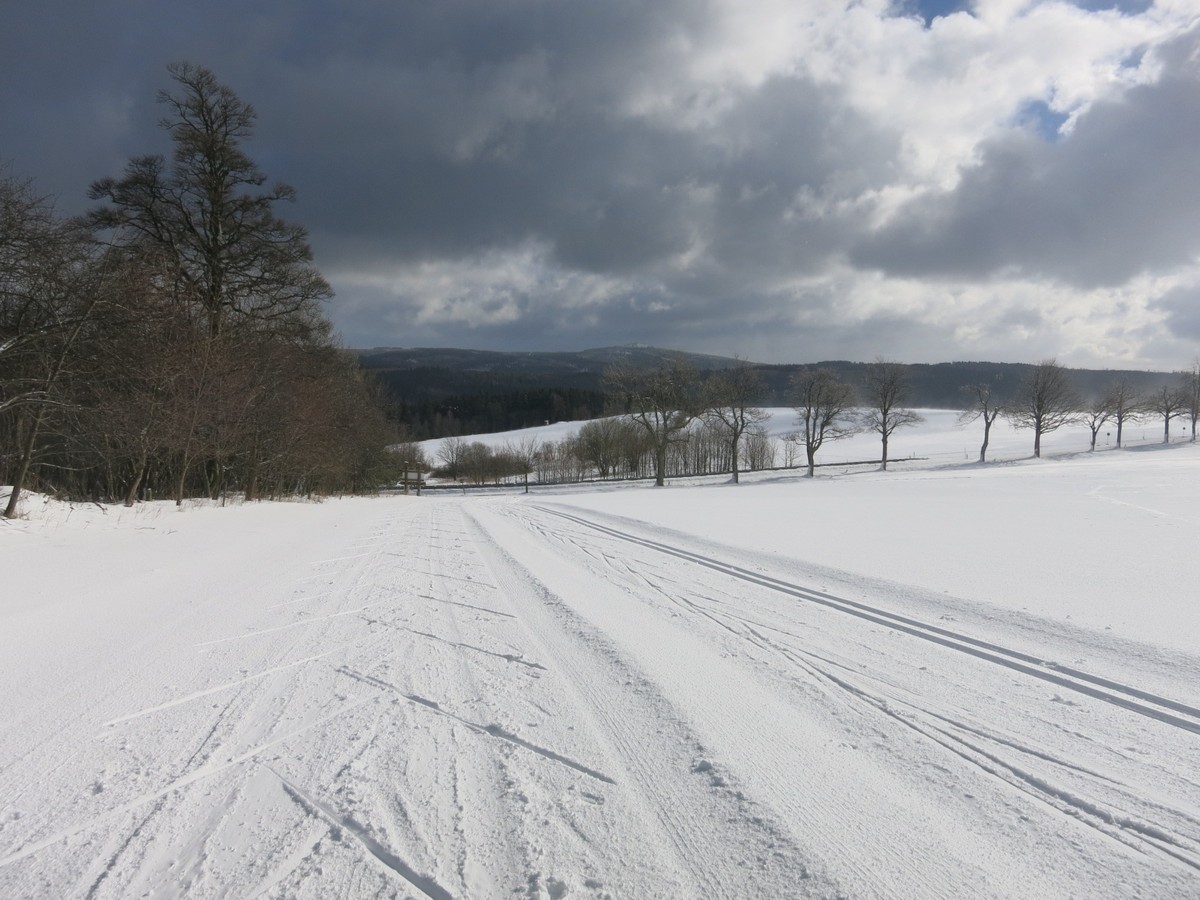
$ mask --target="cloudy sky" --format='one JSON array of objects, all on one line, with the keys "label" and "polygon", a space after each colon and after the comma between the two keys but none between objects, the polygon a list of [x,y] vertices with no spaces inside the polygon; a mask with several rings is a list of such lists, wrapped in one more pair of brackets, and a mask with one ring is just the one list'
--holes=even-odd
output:
[{"label": "cloudy sky", "polygon": [[778,362],[886,356],[908,362],[962,360],[1032,361],[1052,355],[1073,366],[1178,369],[1200,353],[1200,4],[1195,0],[248,0],[9,0],[0,39],[0,165],[55,198],[64,214],[86,210],[88,183],[120,172],[131,155],[168,150],[154,96],[170,83],[164,66],[182,59],[205,65],[259,112],[249,152],[269,175],[295,186],[299,199],[281,213],[309,229],[318,265],[337,291],[327,310],[349,345],[569,350],[636,342]]}]

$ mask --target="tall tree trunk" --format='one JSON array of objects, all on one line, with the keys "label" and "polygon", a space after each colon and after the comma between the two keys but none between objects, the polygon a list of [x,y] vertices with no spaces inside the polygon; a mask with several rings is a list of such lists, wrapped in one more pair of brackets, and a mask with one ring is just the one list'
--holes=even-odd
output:
[{"label": "tall tree trunk", "polygon": [[986,460],[986,453],[989,443],[992,421],[985,412],[983,416],[985,424],[985,428],[983,440],[980,451],[979,462],[983,464]]},{"label": "tall tree trunk", "polygon": [[246,491],[245,496],[246,501],[253,501],[258,499],[258,488],[259,466],[256,455],[251,461],[247,477]]},{"label": "tall tree trunk", "polygon": [[249,502],[257,499],[257,486],[259,470],[259,434],[256,430],[252,443],[247,468],[247,476],[245,492],[245,500]]},{"label": "tall tree trunk", "polygon": [[143,451],[139,462],[135,470],[135,475],[125,498],[124,503],[125,507],[131,507],[135,504],[141,484],[145,477],[148,461],[148,457],[147,452]]},{"label": "tall tree trunk", "polygon": [[184,493],[187,475],[192,463],[191,455],[189,451],[184,451],[180,464],[178,476],[176,481],[174,498],[177,506],[181,506],[184,498]]},{"label": "tall tree trunk", "polygon": [[44,412],[40,409],[34,413],[25,439],[14,475],[12,489],[4,514],[4,518],[16,518],[19,501],[30,467],[37,439],[44,416]]},{"label": "tall tree trunk", "polygon": [[731,442],[733,483],[739,483],[739,467],[738,452],[740,435],[735,432],[735,436]]},{"label": "tall tree trunk", "polygon": [[205,459],[199,467],[199,470],[202,481],[204,495],[210,499],[215,499],[215,495],[213,490],[212,465],[212,461]]},{"label": "tall tree trunk", "polygon": [[888,455],[888,437],[885,432],[882,436],[882,452],[881,471],[887,471]]}]

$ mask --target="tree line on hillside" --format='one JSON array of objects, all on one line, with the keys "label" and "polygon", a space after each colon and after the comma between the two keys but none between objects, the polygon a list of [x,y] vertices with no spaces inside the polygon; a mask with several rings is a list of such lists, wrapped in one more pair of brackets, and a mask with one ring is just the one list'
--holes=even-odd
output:
[{"label": "tree line on hillside", "polygon": [[[792,404],[792,377],[802,368],[826,368],[839,380],[859,385],[869,363],[832,360],[805,364],[766,364],[640,347],[561,353],[504,353],[443,349],[357,350],[361,364],[385,387],[394,401],[392,413],[420,439],[514,429],[542,423],[587,418],[601,414],[605,372],[616,360],[626,367],[655,369],[668,359],[684,359],[705,373],[748,364],[760,377],[765,391],[756,400],[762,406],[786,406]],[[961,405],[961,385],[994,382],[997,397],[1006,401],[1033,368],[1028,363],[959,362],[906,364],[911,406],[946,409]],[[1069,369],[1072,383],[1084,397],[1103,393],[1114,378],[1123,376],[1138,394],[1158,388],[1167,372]],[[546,392],[566,396],[568,391],[577,391],[581,401],[566,400],[567,413],[559,414],[545,402]],[[467,399],[486,395],[488,411]],[[470,423],[450,414],[453,408],[471,415]],[[581,405],[591,413],[587,416],[577,414]],[[493,428],[490,421],[505,422]]]},{"label": "tree line on hillside", "polygon": [[[737,483],[740,471],[804,465],[810,478],[815,474],[817,454],[827,444],[866,430],[880,439],[879,467],[888,469],[889,441],[897,431],[923,421],[911,406],[910,368],[881,358],[865,366],[858,384],[841,380],[830,368],[802,368],[792,374],[790,390],[797,428],[779,441],[766,433],[767,412],[757,403],[764,392],[763,380],[753,365],[740,365],[704,376],[681,359],[654,369],[611,367],[606,374],[611,416],[591,421],[560,441],[541,442],[531,437],[496,448],[457,437],[442,442],[435,474],[478,484],[497,483],[515,478],[545,483],[652,477],[659,486],[672,477],[729,473]],[[1074,386],[1069,371],[1050,358],[1030,367],[1020,383],[1002,392],[996,379],[960,386],[961,424],[983,423],[979,462],[986,462],[992,425],[1002,416],[1015,427],[1033,431],[1033,455],[1040,458],[1042,437],[1068,424],[1085,424],[1090,430],[1092,451],[1104,426],[1115,426],[1117,448],[1122,446],[1124,428],[1133,421],[1161,421],[1164,443],[1170,439],[1172,421],[1188,421],[1193,442],[1200,413],[1200,361],[1150,393],[1135,392],[1128,377],[1117,373],[1103,391],[1087,397]]]},{"label": "tree line on hillside", "polygon": [[417,402],[389,401],[388,414],[402,424],[412,439],[417,440],[517,430],[564,421],[583,421],[602,415],[606,409],[607,397],[602,391],[563,387],[517,387],[506,390],[505,380],[500,380],[491,391],[471,394],[450,394]]},{"label": "tree line on hillside", "polygon": [[0,484],[12,485],[4,515],[15,516],[22,491],[33,489],[71,498],[113,499],[217,497],[236,489],[248,498],[372,489],[395,478],[395,457],[385,449],[395,437],[355,357],[337,346],[320,305],[332,292],[313,264],[305,230],[277,218],[275,205],[294,196],[285,184],[270,184],[241,146],[252,130],[256,112],[204,68],[184,63],[168,67],[175,89],[159,93],[173,154],[134,156],[121,176],[96,180],[89,194],[99,204],[81,219],[63,219],[28,184],[10,176],[0,178]]}]

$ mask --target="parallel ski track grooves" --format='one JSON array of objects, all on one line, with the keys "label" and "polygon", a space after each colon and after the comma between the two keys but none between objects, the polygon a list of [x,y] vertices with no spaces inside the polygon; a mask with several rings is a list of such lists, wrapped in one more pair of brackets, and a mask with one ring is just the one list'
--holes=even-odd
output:
[{"label": "parallel ski track grooves", "polygon": [[[1034,774],[955,732],[959,731],[1074,770],[1088,776],[1120,785],[1105,776],[1036,750],[990,734],[935,712],[896,698],[885,699],[825,669],[812,660],[829,661],[810,653],[766,638],[750,627],[749,631],[758,645],[778,652],[795,664],[873,707],[908,728],[929,739],[985,772],[1128,847],[1140,849],[1139,842],[1163,853],[1193,870],[1200,871],[1200,859],[1192,848],[1196,841],[1167,829],[1106,808],[1102,803],[1089,801]],[[1176,811],[1179,816],[1196,823],[1187,813]],[[896,709],[897,705],[909,711],[905,714]],[[927,717],[933,721],[923,722],[920,717]]]},{"label": "parallel ski track grooves", "polygon": [[[1089,673],[953,631],[813,589],[805,588],[666,544],[624,532],[565,512],[542,506],[534,506],[539,510],[615,538],[689,561],[721,573],[836,610],[923,639],[1120,707],[1171,726],[1200,734],[1200,709]],[[1163,710],[1172,710],[1181,716]]]}]

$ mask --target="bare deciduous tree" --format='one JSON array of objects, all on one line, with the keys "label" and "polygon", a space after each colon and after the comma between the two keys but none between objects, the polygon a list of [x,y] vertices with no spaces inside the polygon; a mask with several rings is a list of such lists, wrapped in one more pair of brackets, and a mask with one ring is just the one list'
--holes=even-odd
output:
[{"label": "bare deciduous tree", "polygon": [[1101,397],[1093,398],[1081,412],[1079,416],[1080,421],[1089,428],[1090,436],[1089,452],[1094,452],[1096,446],[1099,430],[1114,416],[1110,398],[1107,394]]},{"label": "bare deciduous tree", "polygon": [[857,431],[852,417],[855,395],[852,386],[838,381],[830,370],[805,368],[795,374],[791,383],[798,424],[801,430],[798,435],[805,447],[808,477],[814,477],[816,454],[825,442],[848,437]]},{"label": "bare deciduous tree", "polygon": [[71,404],[65,389],[77,345],[99,301],[103,269],[87,232],[76,223],[58,218],[49,203],[35,195],[28,184],[6,178],[0,179],[0,414],[5,414],[7,428],[0,432],[0,471],[6,471],[12,487],[3,516],[16,517],[20,498],[39,448],[44,428],[51,413]]},{"label": "bare deciduous tree", "polygon": [[897,429],[914,425],[925,420],[918,413],[903,406],[910,394],[907,369],[901,364],[878,357],[875,362],[867,366],[864,376],[864,386],[863,397],[865,404],[860,420],[863,429],[874,431],[881,436],[881,470],[887,470],[889,439]]},{"label": "bare deciduous tree", "polygon": [[175,146],[170,166],[162,156],[150,155],[131,158],[121,179],[105,178],[91,185],[90,196],[110,203],[89,214],[93,228],[113,231],[116,242],[127,247],[148,246],[175,256],[179,291],[202,306],[211,333],[218,334],[230,319],[247,318],[300,329],[320,326],[319,302],[331,296],[330,287],[310,263],[312,257],[304,228],[281,221],[274,213],[274,204],[294,198],[294,190],[281,182],[264,189],[267,179],[240,146],[251,134],[257,113],[205,68],[182,62],[167,67],[179,92],[161,91],[157,99],[169,111],[160,124],[168,131]]},{"label": "bare deciduous tree", "polygon": [[1052,358],[1038,363],[1025,378],[1004,414],[1015,428],[1031,428],[1035,431],[1034,456],[1040,458],[1042,436],[1076,420],[1079,403],[1078,398],[1066,370]]},{"label": "bare deciduous tree", "polygon": [[675,359],[654,369],[640,369],[614,365],[605,372],[606,385],[620,406],[643,432],[652,446],[656,486],[664,486],[670,446],[687,439],[687,427],[704,412],[699,375],[693,366],[681,359]]},{"label": "bare deciduous tree", "polygon": [[1170,439],[1170,424],[1173,419],[1184,415],[1187,408],[1187,399],[1183,391],[1177,385],[1165,384],[1146,397],[1144,404],[1145,411],[1162,419],[1164,428],[1163,435],[1163,444],[1168,443]]},{"label": "bare deciduous tree", "polygon": [[745,436],[745,456],[747,467],[753,471],[773,468],[776,463],[776,441],[769,433],[766,428],[760,425],[749,430]]},{"label": "bare deciduous tree", "polygon": [[576,436],[579,452],[585,462],[595,469],[600,478],[607,479],[618,470],[627,457],[626,448],[629,422],[619,417],[605,417],[585,423]]},{"label": "bare deciduous tree", "polygon": [[[8,511],[12,515],[26,483],[71,495],[136,501],[146,490],[182,499],[201,493],[214,497],[241,486],[252,499],[263,481],[273,493],[368,489],[393,480],[394,458],[384,450],[391,435],[355,359],[336,346],[319,306],[329,287],[312,266],[304,231],[276,219],[272,204],[292,197],[287,186],[264,187],[264,177],[241,149],[255,114],[206,70],[185,64],[170,67],[178,92],[159,95],[169,112],[163,122],[175,145],[171,162],[155,155],[131,159],[123,178],[96,182],[91,197],[110,201],[82,222],[63,222],[25,186],[0,177],[0,482],[13,482]],[[111,232],[111,244],[101,249],[95,232]]]},{"label": "bare deciduous tree", "polygon": [[1185,403],[1185,411],[1190,421],[1191,442],[1197,442],[1197,423],[1200,418],[1200,357],[1192,362],[1191,369],[1181,373],[1181,379],[1180,390]]},{"label": "bare deciduous tree", "polygon": [[455,436],[443,439],[437,451],[437,456],[447,476],[457,479],[463,474],[462,470],[467,443],[462,437]]},{"label": "bare deciduous tree", "polygon": [[1106,393],[1105,403],[1111,412],[1111,420],[1116,424],[1116,448],[1122,448],[1123,432],[1125,424],[1136,421],[1141,415],[1143,402],[1131,385],[1127,377],[1121,376],[1110,387]]},{"label": "bare deciduous tree", "polygon": [[490,448],[481,441],[474,441],[464,444],[461,462],[462,471],[474,484],[481,485],[494,475],[493,454]]},{"label": "bare deciduous tree", "polygon": [[707,383],[709,415],[714,422],[719,423],[729,443],[733,483],[739,483],[739,458],[743,437],[752,429],[766,421],[768,416],[765,410],[755,405],[765,393],[765,385],[758,373],[748,364],[741,360],[733,367],[714,374]]},{"label": "bare deciduous tree", "polygon": [[1002,412],[1003,404],[995,398],[994,383],[985,382],[964,386],[960,389],[967,398],[969,406],[960,414],[958,421],[959,425],[965,425],[980,419],[984,422],[984,433],[979,455],[979,463],[986,463],[986,454],[989,444],[991,427]]},{"label": "bare deciduous tree", "polygon": [[541,451],[542,444],[536,435],[526,435],[516,440],[507,442],[504,449],[511,462],[515,474],[523,476],[525,493],[529,493],[529,474],[535,471],[536,464]]}]

